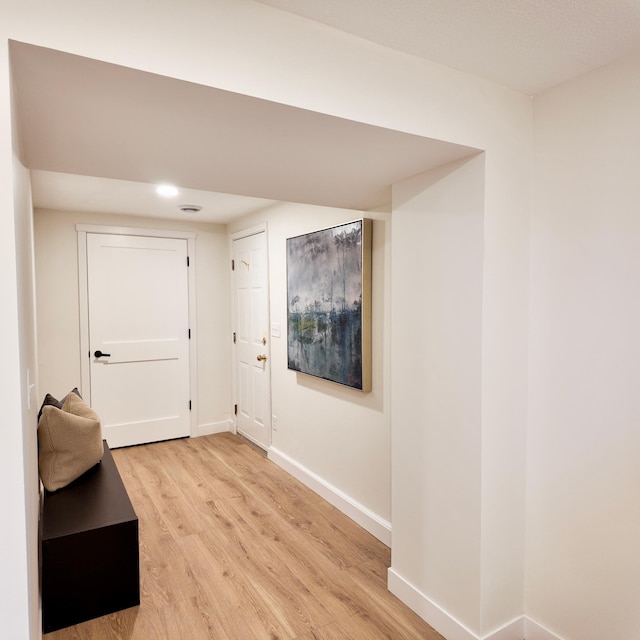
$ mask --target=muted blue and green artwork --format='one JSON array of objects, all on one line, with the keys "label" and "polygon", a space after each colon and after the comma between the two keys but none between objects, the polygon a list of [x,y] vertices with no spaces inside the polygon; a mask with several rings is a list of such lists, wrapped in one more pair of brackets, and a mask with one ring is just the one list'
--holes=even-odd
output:
[{"label": "muted blue and green artwork", "polygon": [[363,300],[363,220],[354,222],[287,239],[288,365],[290,369],[359,389],[363,388],[362,340],[363,330],[362,304]]}]

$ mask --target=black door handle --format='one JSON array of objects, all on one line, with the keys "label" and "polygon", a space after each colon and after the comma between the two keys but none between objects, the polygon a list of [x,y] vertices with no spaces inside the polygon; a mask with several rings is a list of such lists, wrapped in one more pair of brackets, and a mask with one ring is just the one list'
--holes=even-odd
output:
[{"label": "black door handle", "polygon": [[112,354],[106,353],[101,352],[103,351],[97,350],[94,352],[94,356],[97,358],[104,357],[110,357],[111,355]]}]

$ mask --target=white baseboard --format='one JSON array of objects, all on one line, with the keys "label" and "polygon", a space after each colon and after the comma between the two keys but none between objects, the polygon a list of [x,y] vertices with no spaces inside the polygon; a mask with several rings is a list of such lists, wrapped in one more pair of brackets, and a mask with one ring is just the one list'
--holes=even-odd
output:
[{"label": "white baseboard", "polygon": [[401,576],[391,567],[388,571],[388,589],[410,608],[448,640],[479,640],[476,636],[464,625],[440,607]]},{"label": "white baseboard", "polygon": [[232,430],[232,420],[226,420],[218,422],[202,424],[197,426],[196,437],[201,436],[227,432]]},{"label": "white baseboard", "polygon": [[386,545],[391,547],[391,524],[334,486],[287,455],[272,446],[268,452],[268,458],[299,480],[345,514]]},{"label": "white baseboard", "polygon": [[476,634],[465,625],[430,599],[402,577],[392,567],[388,571],[388,587],[391,592],[448,640],[526,640],[530,640],[525,634],[525,616],[520,616],[489,633],[481,636]]}]

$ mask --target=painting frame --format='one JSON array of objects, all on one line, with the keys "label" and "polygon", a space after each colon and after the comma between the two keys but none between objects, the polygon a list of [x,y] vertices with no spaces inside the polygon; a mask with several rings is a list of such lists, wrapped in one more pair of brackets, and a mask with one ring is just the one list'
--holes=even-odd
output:
[{"label": "painting frame", "polygon": [[287,287],[287,355],[288,369],[335,383],[364,392],[371,392],[371,301],[372,279],[372,242],[373,220],[364,217],[286,239]]}]

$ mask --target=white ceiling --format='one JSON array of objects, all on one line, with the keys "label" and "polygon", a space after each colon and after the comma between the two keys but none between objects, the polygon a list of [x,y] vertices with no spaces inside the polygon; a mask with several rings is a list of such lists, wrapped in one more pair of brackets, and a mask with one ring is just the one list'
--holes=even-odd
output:
[{"label": "white ceiling", "polygon": [[529,95],[535,95],[553,86],[610,62],[640,48],[640,1],[636,0],[256,0],[261,3],[298,15],[379,44],[495,81]]},{"label": "white ceiling", "polygon": [[[364,210],[388,204],[391,183],[472,153],[476,150],[316,113],[25,44],[12,43],[12,61],[26,164],[33,171],[34,203],[39,207],[182,218],[178,204],[198,204],[204,209],[191,219],[222,223],[282,200]],[[279,10],[284,10],[377,43],[496,81],[532,95],[639,48],[640,44],[640,0],[348,0],[256,0]],[[176,200],[160,201],[150,185],[167,181],[183,188]]]},{"label": "white ceiling", "polygon": [[[31,170],[34,205],[40,208],[53,210],[124,214],[145,217],[173,219],[188,219],[192,222],[204,222],[224,224],[237,217],[260,210],[275,204],[274,200],[264,199],[203,190],[180,188],[178,196],[167,198],[158,196],[154,184],[124,180],[38,170]],[[201,211],[185,213],[180,211],[181,205],[195,205],[202,207]]]}]

